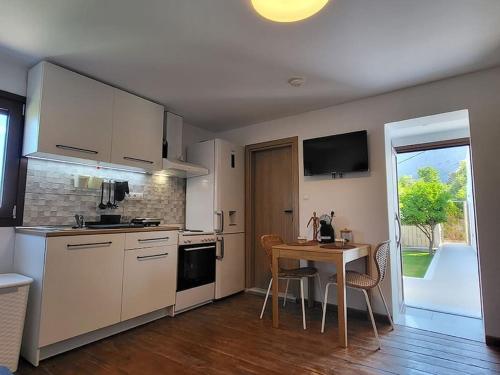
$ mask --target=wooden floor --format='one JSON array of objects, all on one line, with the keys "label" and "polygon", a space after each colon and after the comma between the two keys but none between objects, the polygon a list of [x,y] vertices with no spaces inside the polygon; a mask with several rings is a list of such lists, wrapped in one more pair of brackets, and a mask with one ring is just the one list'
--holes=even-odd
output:
[{"label": "wooden floor", "polygon": [[258,317],[263,299],[257,296],[242,294],[180,315],[174,318],[166,318],[44,361],[36,369],[25,362],[21,362],[18,374],[48,374],[55,375],[78,374],[298,374],[489,374],[500,372],[500,353],[481,343],[399,326],[391,333],[387,327],[379,323],[383,349],[375,351],[376,344],[368,320],[349,317],[349,332],[350,346],[347,350],[338,347],[336,337],[336,316],[332,313],[328,314],[325,334],[320,334],[320,309],[308,310],[308,331],[302,329],[299,305],[289,303],[281,315],[281,328],[276,330],[271,327],[271,312],[269,308],[262,322]]}]

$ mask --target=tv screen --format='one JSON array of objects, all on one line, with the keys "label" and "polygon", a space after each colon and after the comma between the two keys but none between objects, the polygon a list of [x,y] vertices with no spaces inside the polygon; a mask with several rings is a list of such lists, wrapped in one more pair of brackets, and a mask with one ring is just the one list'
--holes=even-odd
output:
[{"label": "tv screen", "polygon": [[324,137],[305,140],[303,141],[304,173],[305,176],[321,175],[335,173],[357,172],[368,171],[369,166],[368,161],[367,131],[361,131]]}]

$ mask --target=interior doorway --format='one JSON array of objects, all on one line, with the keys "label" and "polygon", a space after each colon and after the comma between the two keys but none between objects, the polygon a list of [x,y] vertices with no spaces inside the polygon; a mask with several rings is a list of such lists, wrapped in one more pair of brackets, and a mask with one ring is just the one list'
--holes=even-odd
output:
[{"label": "interior doorway", "polygon": [[[292,242],[297,238],[299,230],[298,209],[298,141],[296,137],[246,146],[246,256],[247,260],[246,285],[248,289],[265,293],[271,277],[268,259],[260,243],[260,237],[265,234],[276,234],[281,236],[285,242]],[[298,267],[298,261],[291,260],[279,265],[285,267]],[[292,288],[291,295],[295,294]]]},{"label": "interior doorway", "polygon": [[396,224],[394,232],[396,249],[392,254],[396,259],[397,271],[393,273],[398,300],[395,306],[399,307],[396,321],[401,324],[480,341],[484,341],[484,331],[482,319],[480,283],[471,157],[470,149],[468,115],[467,110],[395,123],[389,129],[390,155],[391,159],[388,178],[392,186],[391,202]]}]

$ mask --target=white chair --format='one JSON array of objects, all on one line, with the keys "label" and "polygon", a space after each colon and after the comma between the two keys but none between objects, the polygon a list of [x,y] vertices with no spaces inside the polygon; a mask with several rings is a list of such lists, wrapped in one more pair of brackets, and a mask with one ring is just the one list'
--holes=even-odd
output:
[{"label": "white chair", "polygon": [[[374,254],[374,259],[378,274],[377,278],[374,278],[369,275],[360,273],[353,271],[346,271],[345,279],[345,283],[347,287],[362,291],[364,295],[371,321],[375,336],[378,341],[378,349],[380,349],[380,341],[367,291],[377,287],[385,307],[392,331],[394,328],[394,324],[385,299],[381,289],[380,284],[385,277],[389,254],[389,240],[378,245]],[[325,320],[329,287],[331,285],[336,285],[337,275],[335,274],[330,277],[325,289],[322,323],[321,333],[324,333]]]},{"label": "white chair", "polygon": [[[287,282],[285,290],[285,294],[283,304],[284,308],[286,304],[287,294],[290,280],[297,280],[300,282],[300,286],[302,305],[303,329],[306,330],[306,327],[304,293],[304,284],[303,282],[304,278],[317,278],[320,290],[320,295],[322,295],[322,290],[320,276],[316,268],[312,267],[300,267],[302,268],[290,269],[280,269],[279,271],[278,280],[286,280]],[[261,238],[261,243],[269,260],[269,265],[272,271],[272,246],[279,245],[284,243],[281,237],[276,235],[263,235]],[[272,277],[269,284],[264,302],[260,316],[260,319],[262,319],[273,282]]]}]

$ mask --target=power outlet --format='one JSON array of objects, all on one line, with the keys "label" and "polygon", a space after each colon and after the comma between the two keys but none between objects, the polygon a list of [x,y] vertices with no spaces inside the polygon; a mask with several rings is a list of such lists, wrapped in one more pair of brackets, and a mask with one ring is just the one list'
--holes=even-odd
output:
[{"label": "power outlet", "polygon": [[130,193],[127,197],[127,200],[136,201],[143,200],[144,194],[145,193],[131,192]]}]

